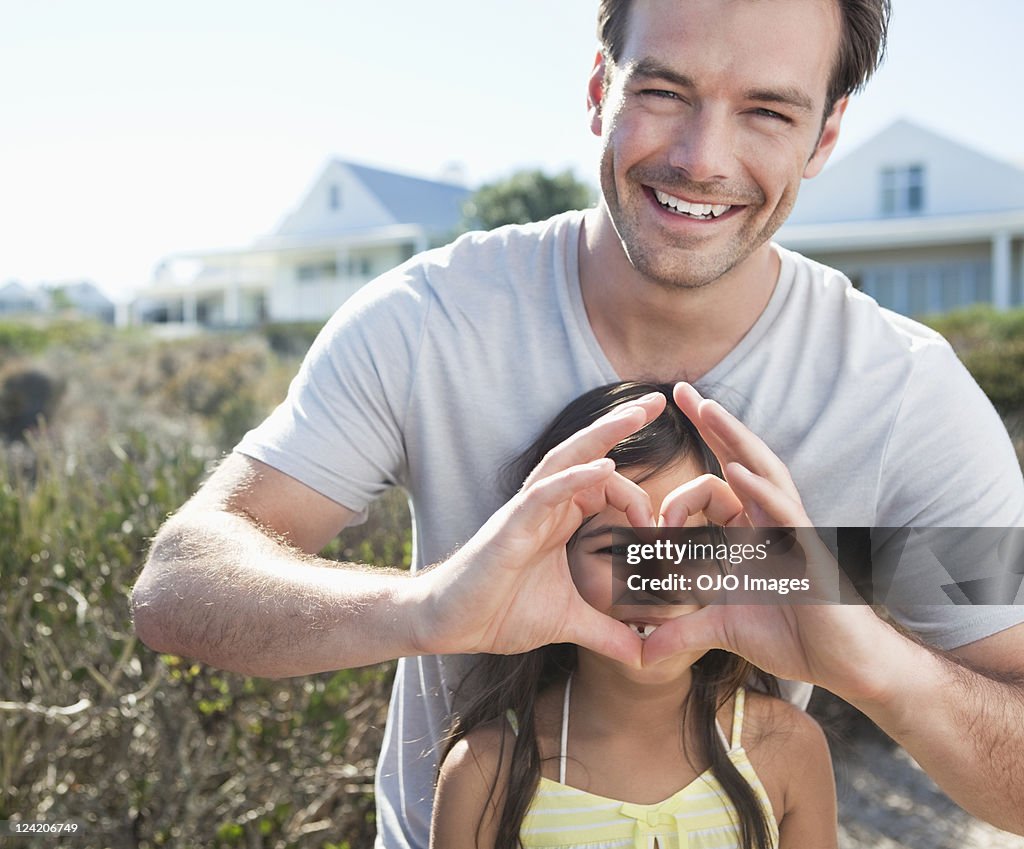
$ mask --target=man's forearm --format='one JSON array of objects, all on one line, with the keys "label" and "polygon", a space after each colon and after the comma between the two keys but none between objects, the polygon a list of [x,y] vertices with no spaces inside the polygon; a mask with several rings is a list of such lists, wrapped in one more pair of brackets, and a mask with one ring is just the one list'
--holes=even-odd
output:
[{"label": "man's forearm", "polygon": [[345,565],[310,557],[263,534],[246,519],[226,512],[176,516],[159,534],[131,598],[136,630],[146,644],[158,651],[192,657],[225,669],[256,676],[285,677],[360,666],[418,653],[410,612],[415,581],[405,572]]},{"label": "man's forearm", "polygon": [[976,816],[1000,828],[1024,835],[1024,698],[1024,679],[977,672],[893,632],[892,653],[880,647],[880,661],[887,665],[891,684],[887,693],[874,700],[850,700],[904,747],[953,800]]}]

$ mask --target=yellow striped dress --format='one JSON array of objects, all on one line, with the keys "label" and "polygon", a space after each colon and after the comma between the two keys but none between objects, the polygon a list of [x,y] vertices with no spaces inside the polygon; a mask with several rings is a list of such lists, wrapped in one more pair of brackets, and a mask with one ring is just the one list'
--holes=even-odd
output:
[{"label": "yellow striped dress", "polygon": [[[559,781],[541,777],[537,792],[524,819],[520,834],[522,845],[527,849],[727,849],[741,846],[737,811],[709,769],[664,801],[654,804],[627,803],[590,793],[565,784],[570,678],[566,685],[563,709]],[[751,785],[768,814],[773,844],[778,844],[778,830],[767,793],[741,744],[745,691],[741,688],[736,694],[731,741],[718,729],[731,761]],[[515,729],[515,719],[510,715],[509,719]]]}]

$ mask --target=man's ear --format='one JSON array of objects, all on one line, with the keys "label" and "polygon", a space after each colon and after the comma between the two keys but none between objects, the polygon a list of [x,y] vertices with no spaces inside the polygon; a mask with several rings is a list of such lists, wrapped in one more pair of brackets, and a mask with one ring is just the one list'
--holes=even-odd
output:
[{"label": "man's ear", "polygon": [[842,97],[835,105],[830,115],[826,120],[813,154],[808,162],[803,175],[804,179],[816,176],[822,170],[838,141],[841,121],[848,104],[848,97]]},{"label": "man's ear", "polygon": [[594,65],[588,83],[587,107],[592,131],[597,137],[602,135],[602,107],[604,95],[606,68],[605,60],[602,52],[598,51],[595,58]]}]

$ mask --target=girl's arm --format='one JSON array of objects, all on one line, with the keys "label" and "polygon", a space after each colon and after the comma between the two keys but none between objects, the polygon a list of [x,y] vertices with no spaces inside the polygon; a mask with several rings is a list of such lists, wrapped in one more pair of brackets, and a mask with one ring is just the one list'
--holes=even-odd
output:
[{"label": "girl's arm", "polygon": [[825,736],[817,722],[801,711],[786,704],[785,729],[782,734],[785,742],[775,753],[775,757],[784,757],[785,783],[783,793],[783,810],[780,826],[780,849],[834,849],[838,846],[837,823],[837,802],[833,768]]},{"label": "girl's arm", "polygon": [[435,794],[430,846],[441,849],[494,849],[508,777],[512,740],[505,740],[505,757],[501,757],[502,739],[506,729],[483,726],[472,731],[452,748],[441,767]]}]

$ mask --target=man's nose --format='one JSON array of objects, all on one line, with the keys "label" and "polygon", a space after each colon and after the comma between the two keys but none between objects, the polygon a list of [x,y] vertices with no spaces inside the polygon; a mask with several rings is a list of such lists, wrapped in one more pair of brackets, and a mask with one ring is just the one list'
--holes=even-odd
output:
[{"label": "man's nose", "polygon": [[725,110],[710,106],[703,106],[688,115],[686,121],[678,129],[669,153],[669,164],[686,173],[689,179],[695,182],[711,182],[731,178],[735,156],[735,144],[734,129]]}]

